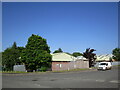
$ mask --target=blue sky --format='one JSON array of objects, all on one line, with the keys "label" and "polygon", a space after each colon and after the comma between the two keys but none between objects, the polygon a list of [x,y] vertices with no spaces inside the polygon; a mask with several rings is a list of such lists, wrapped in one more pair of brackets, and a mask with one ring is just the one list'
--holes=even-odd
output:
[{"label": "blue sky", "polygon": [[100,54],[111,54],[112,50],[117,47],[118,47],[118,6],[117,2],[60,2],[56,3],[54,2],[39,2],[35,3],[31,2],[24,3],[26,2],[20,2],[14,3],[16,2],[6,3],[4,1],[2,8],[2,41],[2,49],[4,50],[8,47],[12,46],[12,45],[14,41],[16,42],[18,46],[25,46],[27,43],[28,38],[33,34],[36,34],[43,37],[43,38],[47,39],[47,42],[50,47],[51,52],[61,47],[64,52],[74,53],[72,52],[84,52],[86,48],[93,48],[97,50],[95,53]]}]

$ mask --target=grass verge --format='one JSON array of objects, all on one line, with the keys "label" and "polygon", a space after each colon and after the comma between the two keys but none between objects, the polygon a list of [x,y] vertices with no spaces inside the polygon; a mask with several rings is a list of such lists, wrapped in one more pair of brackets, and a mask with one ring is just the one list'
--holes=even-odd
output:
[{"label": "grass verge", "polygon": [[29,72],[19,71],[0,71],[0,73],[12,73],[10,74],[15,73],[27,73]]},{"label": "grass verge", "polygon": [[75,69],[67,70],[55,71],[51,71],[54,72],[68,72],[75,71],[79,71],[90,70],[89,68],[82,68],[80,69]]},{"label": "grass verge", "polygon": [[[66,70],[56,71],[52,71],[40,72],[30,72],[18,71],[0,71],[0,73],[6,73],[14,74],[18,74],[22,73],[20,74],[25,73],[41,73],[54,72],[66,72],[79,71],[91,70],[98,69],[96,67],[92,67],[90,70],[90,68],[86,68],[76,69]],[[120,65],[116,65],[112,66],[115,67],[120,66]]]}]

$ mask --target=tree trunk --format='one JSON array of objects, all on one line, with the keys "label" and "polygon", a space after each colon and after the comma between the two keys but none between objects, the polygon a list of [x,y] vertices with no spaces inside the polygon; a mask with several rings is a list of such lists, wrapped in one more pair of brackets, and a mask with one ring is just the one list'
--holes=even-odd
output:
[{"label": "tree trunk", "polygon": [[92,61],[90,58],[89,63],[89,69],[91,67]]}]

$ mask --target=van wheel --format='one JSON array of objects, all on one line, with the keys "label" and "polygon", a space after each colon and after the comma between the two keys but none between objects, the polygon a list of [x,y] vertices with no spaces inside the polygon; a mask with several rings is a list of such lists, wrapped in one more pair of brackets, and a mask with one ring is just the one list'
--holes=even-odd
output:
[{"label": "van wheel", "polygon": [[105,70],[109,69],[107,68],[107,66]]},{"label": "van wheel", "polygon": [[111,67],[108,69],[111,70]]},{"label": "van wheel", "polygon": [[100,69],[96,69],[99,71],[100,71]]}]

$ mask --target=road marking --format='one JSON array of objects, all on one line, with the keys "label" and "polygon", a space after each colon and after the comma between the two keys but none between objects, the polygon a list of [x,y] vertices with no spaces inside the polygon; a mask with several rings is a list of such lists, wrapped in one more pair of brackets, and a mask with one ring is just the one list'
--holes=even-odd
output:
[{"label": "road marking", "polygon": [[35,84],[33,85],[42,86],[39,84]]},{"label": "road marking", "polygon": [[98,82],[105,82],[105,80],[95,80]]},{"label": "road marking", "polygon": [[120,82],[116,80],[112,80],[112,81],[109,82],[111,83],[118,83]]}]

